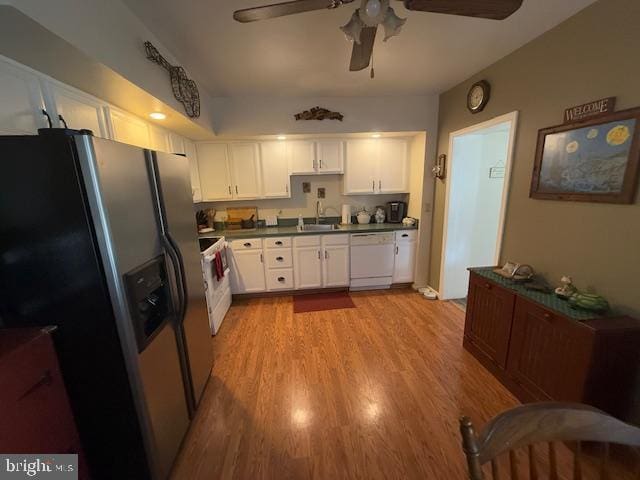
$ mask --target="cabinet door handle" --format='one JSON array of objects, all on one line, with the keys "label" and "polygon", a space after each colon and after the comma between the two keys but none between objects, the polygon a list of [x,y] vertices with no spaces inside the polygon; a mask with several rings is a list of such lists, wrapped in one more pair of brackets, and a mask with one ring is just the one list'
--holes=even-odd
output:
[{"label": "cabinet door handle", "polygon": [[235,187],[235,191],[237,195],[239,193],[237,184]]},{"label": "cabinet door handle", "polygon": [[263,263],[264,263],[263,256],[262,252],[260,255],[260,262]]},{"label": "cabinet door handle", "polygon": [[548,321],[551,321],[553,317],[550,313],[545,312],[543,315],[543,318]]},{"label": "cabinet door handle", "polygon": [[252,245],[252,243],[248,242],[247,242],[243,244],[245,247],[251,247]]},{"label": "cabinet door handle", "polygon": [[289,192],[289,186],[287,183],[285,186],[286,193],[288,194]]},{"label": "cabinet door handle", "polygon": [[319,249],[317,252],[318,259],[320,260],[321,258],[321,253]]},{"label": "cabinet door handle", "polygon": [[276,260],[280,262],[284,260],[284,258],[280,256],[279,256],[275,258],[277,259]]},{"label": "cabinet door handle", "polygon": [[326,249],[324,252],[324,258],[327,259],[328,259],[328,252]]},{"label": "cabinet door handle", "polygon": [[321,170],[323,168],[322,159],[319,160],[319,166]]},{"label": "cabinet door handle", "polygon": [[53,378],[51,372],[47,369],[39,380],[23,393],[19,398],[20,400],[28,396],[43,386],[48,386],[52,384]]},{"label": "cabinet door handle", "polygon": [[406,237],[410,236],[409,235],[405,233],[406,234],[402,234],[402,237],[406,238]]},{"label": "cabinet door handle", "polygon": [[372,191],[375,192],[375,180],[373,180],[372,183]]},{"label": "cabinet door handle", "polygon": [[316,170],[316,167],[317,163],[315,159],[312,162],[312,169],[315,170]]},{"label": "cabinet door handle", "polygon": [[233,194],[232,193],[231,187],[229,184],[228,189],[229,195]]},{"label": "cabinet door handle", "polygon": [[395,248],[395,253],[397,256],[399,252],[399,248],[397,245]]},{"label": "cabinet door handle", "polygon": [[382,188],[381,184],[381,180],[379,180],[379,190],[383,189]]},{"label": "cabinet door handle", "polygon": [[280,282],[284,282],[286,280],[285,277],[279,277],[276,279]]},{"label": "cabinet door handle", "polygon": [[490,283],[485,283],[485,288],[489,290],[491,290],[492,286]]},{"label": "cabinet door handle", "polygon": [[283,244],[283,242],[281,241],[277,241],[276,240],[275,245],[282,246]]}]

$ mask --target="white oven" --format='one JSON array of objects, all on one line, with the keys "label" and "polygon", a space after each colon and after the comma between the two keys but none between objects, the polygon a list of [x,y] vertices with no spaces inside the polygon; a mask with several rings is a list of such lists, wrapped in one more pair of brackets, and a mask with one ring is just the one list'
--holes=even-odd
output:
[{"label": "white oven", "polygon": [[212,335],[216,334],[231,304],[230,271],[227,260],[226,251],[226,242],[223,236],[209,239],[200,239],[203,273],[210,326]]}]

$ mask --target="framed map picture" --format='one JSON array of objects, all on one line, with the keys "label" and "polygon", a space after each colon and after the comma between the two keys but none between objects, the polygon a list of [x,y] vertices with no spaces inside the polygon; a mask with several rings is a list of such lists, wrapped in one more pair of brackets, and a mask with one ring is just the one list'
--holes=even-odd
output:
[{"label": "framed map picture", "polygon": [[530,193],[531,198],[577,201],[619,203],[632,203],[636,194],[638,173],[640,160],[640,108],[618,112],[592,119],[544,129],[538,132],[537,149]]}]

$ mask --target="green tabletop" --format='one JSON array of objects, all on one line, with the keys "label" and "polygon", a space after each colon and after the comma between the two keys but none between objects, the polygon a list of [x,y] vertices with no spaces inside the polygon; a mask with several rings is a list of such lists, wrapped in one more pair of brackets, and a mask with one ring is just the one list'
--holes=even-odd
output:
[{"label": "green tabletop", "polygon": [[567,301],[559,298],[553,293],[546,293],[527,289],[524,284],[518,284],[493,272],[493,267],[481,267],[477,268],[469,268],[468,270],[492,281],[512,291],[521,296],[540,304],[545,307],[563,315],[579,321],[589,320],[606,317],[613,316],[613,312],[602,314],[585,310],[572,308]]}]

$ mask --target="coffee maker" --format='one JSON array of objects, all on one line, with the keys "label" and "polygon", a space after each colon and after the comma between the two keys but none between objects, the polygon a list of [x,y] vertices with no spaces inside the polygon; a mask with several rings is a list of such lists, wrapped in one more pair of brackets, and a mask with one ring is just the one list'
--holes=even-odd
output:
[{"label": "coffee maker", "polygon": [[406,202],[387,202],[386,207],[386,221],[390,223],[401,223],[406,216],[407,208]]}]

